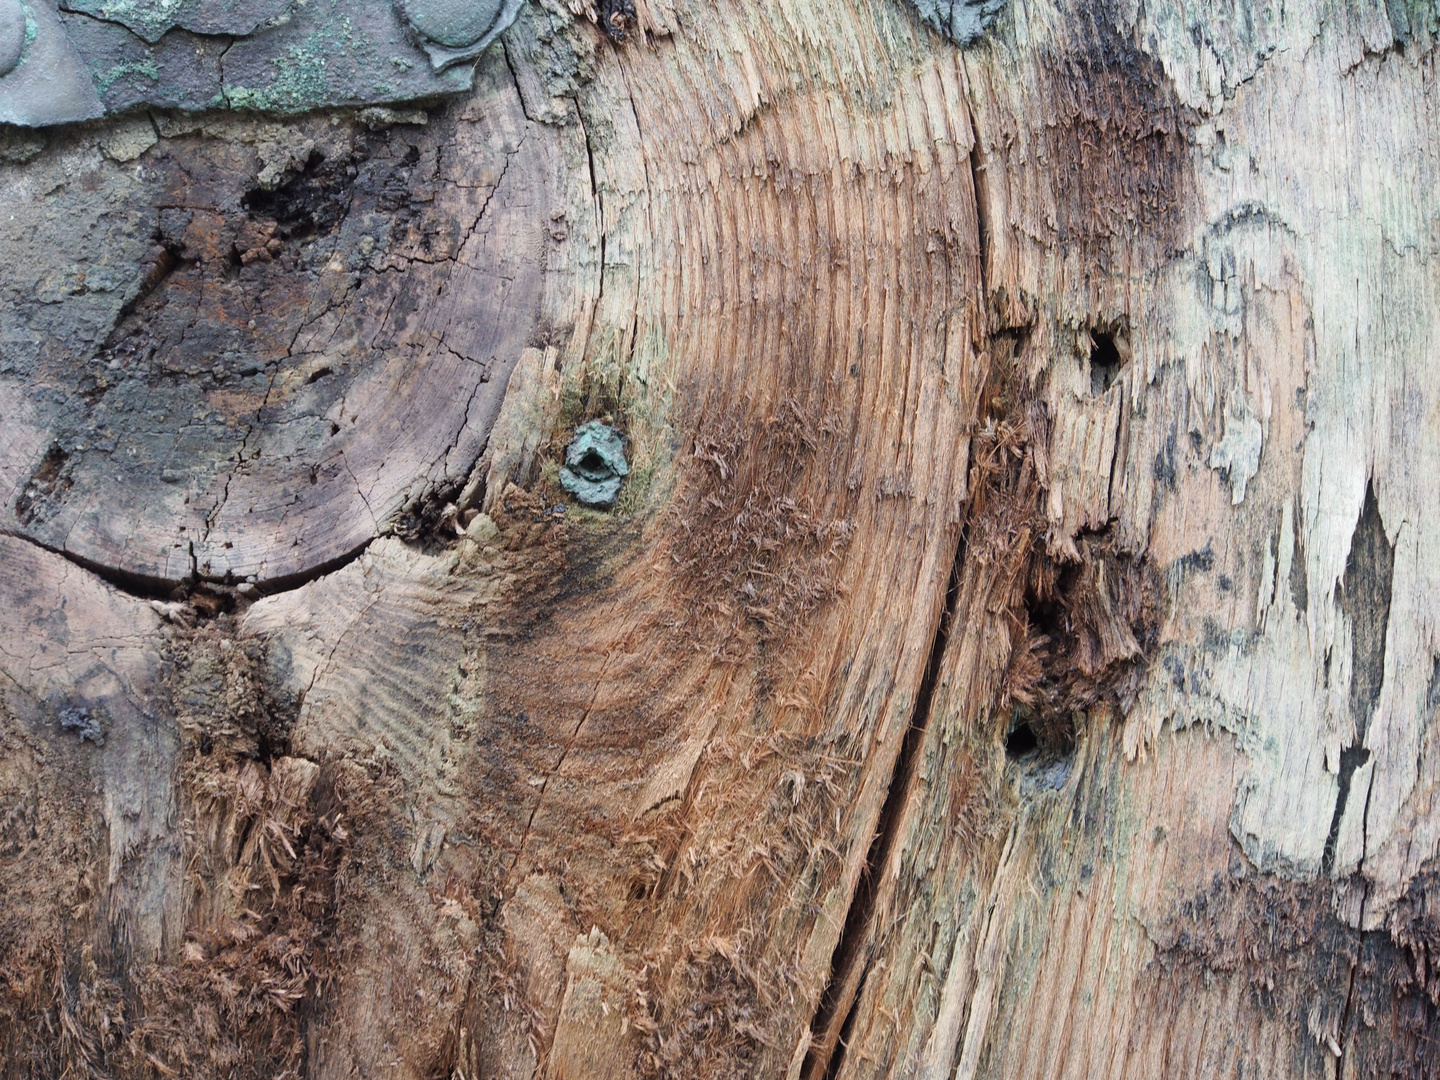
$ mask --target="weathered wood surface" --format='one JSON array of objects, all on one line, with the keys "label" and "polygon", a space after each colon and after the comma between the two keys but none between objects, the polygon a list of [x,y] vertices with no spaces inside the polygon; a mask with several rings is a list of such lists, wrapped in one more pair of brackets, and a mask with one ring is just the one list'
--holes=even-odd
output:
[{"label": "weathered wood surface", "polygon": [[[10,331],[6,396],[24,403],[8,412],[0,480],[14,511],[6,527],[103,570],[160,587],[196,580],[285,582],[356,552],[399,510],[447,486],[458,489],[485,440],[515,359],[534,333],[549,226],[544,214],[555,175],[543,138],[531,139],[512,85],[510,97],[451,127],[474,132],[444,148],[427,128],[407,125],[405,138],[320,120],[291,127],[173,120],[179,130],[128,167],[108,163],[100,146],[77,146],[45,157],[8,181],[5,285]],[[67,198],[71,182],[95,194]]]},{"label": "weathered wood surface", "polygon": [[[1422,1077],[1436,1074],[1435,753],[1437,383],[1435,12],[1416,4],[1011,5],[987,37],[962,51],[890,0],[741,6],[650,1],[618,48],[566,12],[532,7],[479,69],[475,98],[374,133],[341,114],[276,126],[237,120],[71,130],[7,173],[7,264],[0,479],[8,493],[0,575],[3,1041],[9,1074],[582,1077]],[[597,416],[626,432],[632,471],[614,512],[581,511],[554,480],[569,431]],[[343,161],[345,204],[268,248],[279,205],[246,190],[328,199]],[[145,252],[175,203],[189,215],[158,281]],[[104,717],[104,745],[76,741],[77,710]],[[75,562],[151,596],[123,596]]]}]

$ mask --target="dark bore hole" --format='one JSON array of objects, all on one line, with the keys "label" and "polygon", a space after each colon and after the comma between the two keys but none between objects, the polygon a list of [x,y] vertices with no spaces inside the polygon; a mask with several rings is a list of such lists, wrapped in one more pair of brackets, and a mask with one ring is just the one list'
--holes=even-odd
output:
[{"label": "dark bore hole", "polygon": [[629,37],[628,24],[638,17],[632,0],[601,0],[600,9],[601,25],[611,39],[617,43],[624,43]]},{"label": "dark bore hole", "polygon": [[254,189],[242,196],[241,207],[254,218],[274,220],[281,238],[300,240],[329,233],[348,213],[354,177],[341,162],[328,162],[319,150],[311,152],[302,171],[274,190]]},{"label": "dark bore hole", "polygon": [[609,472],[605,461],[598,453],[591,451],[583,455],[579,464],[581,469],[589,473],[600,473]]},{"label": "dark bore hole", "polygon": [[22,525],[29,525],[42,515],[47,498],[61,495],[73,485],[73,479],[65,470],[71,456],[57,444],[53,444],[38,467],[28,480],[22,493],[15,503],[15,515]]},{"label": "dark bore hole", "polygon": [[1098,396],[1104,393],[1114,382],[1123,364],[1122,358],[1113,333],[1096,331],[1092,335],[1092,347],[1090,357],[1091,387],[1092,395]]},{"label": "dark bore hole", "polygon": [[1006,738],[1005,747],[1007,757],[1012,760],[1020,758],[1032,753],[1038,749],[1039,744],[1038,739],[1034,731],[1028,723],[1022,722],[1012,728]]}]

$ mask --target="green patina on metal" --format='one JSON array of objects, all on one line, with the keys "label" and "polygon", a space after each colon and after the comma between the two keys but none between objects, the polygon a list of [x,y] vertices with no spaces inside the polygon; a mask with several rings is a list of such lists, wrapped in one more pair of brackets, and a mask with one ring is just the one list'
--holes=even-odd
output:
[{"label": "green patina on metal", "polygon": [[157,41],[168,30],[173,27],[184,5],[177,0],[154,0],[150,3],[135,3],[131,0],[118,0],[114,2],[77,5],[77,9],[105,20],[119,23],[151,42]]},{"label": "green patina on metal", "polygon": [[0,0],[0,75],[6,74],[17,66],[31,35],[31,19],[27,10],[16,0]]},{"label": "green patina on metal", "polygon": [[629,469],[624,450],[624,441],[619,432],[600,421],[592,420],[578,428],[566,451],[565,464],[559,471],[560,484],[586,506],[613,507]]},{"label": "green patina on metal", "polygon": [[326,77],[326,55],[305,46],[293,44],[280,56],[270,61],[279,74],[273,83],[260,88],[241,86],[226,87],[223,91],[226,100],[232,108],[261,112],[296,113],[315,107],[314,102],[324,100],[328,85]]},{"label": "green patina on metal", "polygon": [[495,22],[501,11],[501,0],[404,0],[401,6],[407,19],[423,36],[439,45],[456,49],[468,47],[478,41]]},{"label": "green patina on metal", "polygon": [[0,0],[0,123],[37,127],[84,120],[146,106],[187,111],[221,106],[275,115],[292,115],[320,108],[387,105],[447,97],[472,90],[474,63],[517,16],[524,0],[63,0]]},{"label": "green patina on metal", "polygon": [[293,0],[66,0],[63,6],[70,10],[121,25],[151,44],[158,42],[167,32],[177,28],[200,34],[245,36],[265,25],[283,21],[295,5]]}]

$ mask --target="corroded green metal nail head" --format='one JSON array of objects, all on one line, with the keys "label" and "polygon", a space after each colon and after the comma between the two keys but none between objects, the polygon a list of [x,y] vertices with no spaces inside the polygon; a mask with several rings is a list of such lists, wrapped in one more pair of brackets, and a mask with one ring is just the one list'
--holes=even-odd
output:
[{"label": "corroded green metal nail head", "polygon": [[562,486],[585,505],[607,507],[614,505],[629,468],[624,451],[624,440],[618,431],[597,420],[592,420],[578,428],[566,450],[565,465],[560,468],[559,476]]}]

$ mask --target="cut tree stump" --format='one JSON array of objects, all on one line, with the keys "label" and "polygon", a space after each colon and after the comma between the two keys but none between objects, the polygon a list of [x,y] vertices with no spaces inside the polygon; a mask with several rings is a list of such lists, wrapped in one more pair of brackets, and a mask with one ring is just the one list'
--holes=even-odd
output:
[{"label": "cut tree stump", "polygon": [[[784,1079],[1440,1077],[1440,623],[1440,273],[1440,9],[1419,0],[1137,4],[977,3],[537,0],[478,61],[472,94],[417,110],[332,109],[294,117],[154,111],[0,140],[0,1077],[771,1078]],[[613,509],[586,508],[559,481],[572,434],[592,420],[621,433],[628,469]]]}]

